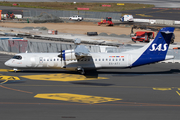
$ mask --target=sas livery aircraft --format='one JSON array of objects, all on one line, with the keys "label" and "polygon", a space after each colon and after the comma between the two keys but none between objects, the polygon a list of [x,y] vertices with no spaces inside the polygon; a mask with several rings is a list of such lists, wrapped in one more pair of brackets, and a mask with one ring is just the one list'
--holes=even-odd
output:
[{"label": "sas livery aircraft", "polygon": [[174,28],[170,27],[165,27],[167,28],[162,28],[157,35],[155,39],[143,47],[139,49],[118,53],[90,53],[89,51],[85,46],[81,45],[77,45],[75,49],[73,50],[64,50],[60,52],[62,53],[21,53],[16,55],[12,58],[9,60],[5,62],[5,65],[10,67],[14,69],[15,71],[18,69],[29,69],[36,68],[45,69],[50,68],[55,69],[55,68],[59,69],[63,69],[75,71],[79,71],[81,74],[85,74],[85,70],[101,69],[112,68],[118,68],[116,69],[123,68],[130,68],[161,61],[174,58],[174,56],[170,56],[166,55],[168,50],[172,35],[173,35]]}]

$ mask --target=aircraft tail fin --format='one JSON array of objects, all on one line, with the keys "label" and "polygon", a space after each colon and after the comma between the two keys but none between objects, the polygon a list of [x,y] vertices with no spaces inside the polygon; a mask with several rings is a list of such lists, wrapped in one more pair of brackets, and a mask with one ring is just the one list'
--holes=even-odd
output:
[{"label": "aircraft tail fin", "polygon": [[162,28],[158,33],[154,40],[152,41],[148,44],[141,48],[136,51],[136,52],[140,54],[139,55],[136,60],[132,63],[132,67],[141,65],[145,64],[152,63],[165,60],[166,59],[166,55],[168,50],[171,39],[173,35],[174,29],[173,27],[164,27],[166,28]]}]

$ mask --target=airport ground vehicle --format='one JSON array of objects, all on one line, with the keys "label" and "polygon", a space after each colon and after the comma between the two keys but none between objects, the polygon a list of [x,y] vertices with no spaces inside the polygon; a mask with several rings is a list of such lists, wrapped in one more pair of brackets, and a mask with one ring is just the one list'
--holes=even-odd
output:
[{"label": "airport ground vehicle", "polygon": [[126,22],[124,21],[129,22],[133,22],[134,20],[132,15],[125,15],[121,17],[120,16],[120,21],[122,22]]},{"label": "airport ground vehicle", "polygon": [[137,31],[132,38],[133,43],[134,42],[139,41],[144,42],[148,42],[151,40],[149,39],[154,39],[154,32],[144,31]]},{"label": "airport ground vehicle", "polygon": [[9,11],[6,13],[6,18],[9,19],[14,19],[15,17],[14,13]]},{"label": "airport ground vehicle", "polygon": [[98,26],[100,26],[102,24],[106,24],[106,26],[113,26],[115,24],[112,22],[112,18],[110,17],[106,17],[106,19],[105,19],[100,22],[98,22]]},{"label": "airport ground vehicle", "polygon": [[69,20],[73,20],[82,21],[83,19],[84,18],[77,15],[73,15],[72,17],[69,17]]}]

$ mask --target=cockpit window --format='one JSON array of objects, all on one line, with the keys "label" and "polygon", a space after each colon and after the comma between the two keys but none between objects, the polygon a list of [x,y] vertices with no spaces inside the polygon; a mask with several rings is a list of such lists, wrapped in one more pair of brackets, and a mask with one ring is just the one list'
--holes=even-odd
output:
[{"label": "cockpit window", "polygon": [[23,58],[19,55],[15,55],[12,59],[16,59],[21,60]]}]

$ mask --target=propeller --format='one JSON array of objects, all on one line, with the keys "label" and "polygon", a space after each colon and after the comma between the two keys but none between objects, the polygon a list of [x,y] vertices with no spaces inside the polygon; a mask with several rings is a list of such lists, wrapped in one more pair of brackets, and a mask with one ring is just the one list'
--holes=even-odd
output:
[{"label": "propeller", "polygon": [[63,55],[62,45],[61,43],[61,47],[60,54],[59,53],[58,57],[61,58],[61,64],[62,66],[62,61],[65,61],[64,62],[64,66],[66,66],[66,64],[65,60],[63,60],[63,56],[62,53]]}]

